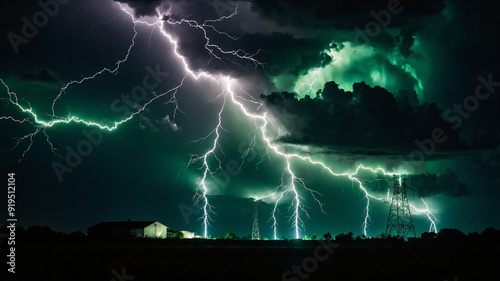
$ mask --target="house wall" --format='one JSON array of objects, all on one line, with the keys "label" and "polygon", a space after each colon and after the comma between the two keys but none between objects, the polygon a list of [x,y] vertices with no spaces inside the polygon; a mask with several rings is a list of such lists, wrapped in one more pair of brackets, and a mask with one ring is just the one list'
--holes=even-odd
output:
[{"label": "house wall", "polygon": [[160,223],[156,222],[144,228],[144,235],[145,237],[156,238],[166,238],[167,236],[167,227]]}]

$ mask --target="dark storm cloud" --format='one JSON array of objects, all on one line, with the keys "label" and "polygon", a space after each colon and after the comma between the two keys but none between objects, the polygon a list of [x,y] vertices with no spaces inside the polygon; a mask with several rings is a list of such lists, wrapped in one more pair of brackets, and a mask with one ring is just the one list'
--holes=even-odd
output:
[{"label": "dark storm cloud", "polygon": [[[294,0],[293,1],[283,0],[276,1],[254,0],[250,1],[236,1],[239,7],[250,3],[253,11],[270,21],[282,25],[287,25],[298,28],[309,27],[327,29],[338,28],[346,28],[351,30],[354,25],[363,24],[374,19],[370,11],[387,10],[388,4],[403,7],[403,14],[393,19],[398,25],[412,24],[418,18],[439,13],[445,6],[442,0],[409,1],[381,0],[371,1],[367,0],[355,1],[344,0],[338,1],[329,1],[315,0],[306,2]],[[181,7],[187,12],[185,16],[204,17],[232,9],[235,5],[228,1],[209,1],[200,0],[196,1],[160,0],[115,0],[115,1],[128,4],[140,16],[156,14],[154,10],[163,3],[175,3],[174,5]]]},{"label": "dark storm cloud", "polygon": [[169,14],[163,20],[172,19],[175,21],[183,19],[194,19],[202,22],[207,19],[214,19],[219,17],[215,9],[216,5],[212,3],[216,1],[198,0],[187,1],[179,0],[114,0],[114,1],[126,4],[134,10],[135,16],[139,17],[146,16],[157,16],[157,9],[159,8],[160,12],[167,13]]},{"label": "dark storm cloud", "polygon": [[194,30],[187,25],[167,27],[178,35],[185,34],[193,34],[190,36],[180,37],[179,48],[180,53],[186,57],[192,69],[208,71],[212,73],[223,73],[238,77],[242,76],[256,74],[256,71],[262,73],[264,76],[285,73],[295,76],[301,74],[311,68],[324,66],[332,61],[331,57],[322,52],[330,46],[330,40],[322,38],[295,38],[290,34],[281,33],[275,32],[271,34],[250,34],[242,37],[237,41],[229,40],[222,38],[210,43],[217,43],[223,50],[243,50],[238,54],[243,56],[243,52],[263,63],[256,66],[252,61],[224,54],[216,50],[214,53],[221,58],[220,60],[211,55],[205,48],[205,40],[200,30]]},{"label": "dark storm cloud", "polygon": [[[500,1],[483,1],[479,2],[463,1],[449,1],[447,10],[443,16],[434,18],[427,23],[428,27],[425,31],[418,33],[420,43],[418,53],[424,58],[418,65],[427,71],[429,79],[422,81],[427,85],[425,95],[427,99],[432,99],[443,108],[451,107],[455,104],[462,104],[467,97],[474,94],[476,88],[480,83],[476,77],[480,76],[485,77],[492,75],[494,81],[500,81],[500,57],[498,53],[500,46],[498,32],[500,25],[497,14],[500,9]],[[487,147],[497,147],[500,143],[500,126],[491,120],[500,119],[500,97],[497,90],[488,99],[480,104],[478,109],[471,114],[462,127],[462,135],[468,142],[490,143]],[[423,65],[432,61],[432,67],[427,67]],[[444,93],[439,95],[432,93]]]},{"label": "dark storm cloud", "polygon": [[[240,26],[242,23],[257,21],[258,17],[251,13],[249,9],[241,6],[238,14],[234,18],[215,23],[210,23],[211,26],[239,38],[234,40],[216,32],[212,27],[205,27],[209,41],[205,37],[202,29],[191,26],[187,23],[175,24],[170,23],[183,19],[196,20],[199,24],[208,19],[215,19],[221,16],[220,9],[224,8],[222,15],[228,16],[233,6],[227,6],[218,7],[210,1],[192,1],[188,3],[181,1],[146,1],[118,0],[131,6],[137,15],[156,15],[155,9],[163,5],[160,9],[164,14],[162,18],[165,22],[165,27],[178,41],[179,53],[184,56],[193,70],[198,71],[208,71],[212,73],[224,73],[232,76],[255,75],[256,71],[264,75],[286,73],[293,75],[303,74],[304,71],[314,67],[319,67],[331,62],[332,58],[321,52],[330,47],[331,38],[324,37],[304,38],[298,38],[289,33],[273,32],[267,34],[249,31],[244,32]],[[212,55],[206,48],[206,44],[213,44],[219,46],[223,51],[239,50],[238,56],[251,56],[264,64],[257,66],[250,59],[242,59],[237,56],[221,52],[215,47],[208,47],[214,51]]]},{"label": "dark storm cloud", "polygon": [[[241,49],[236,41],[213,30],[217,28],[234,36],[240,37],[242,32],[237,26],[241,23],[230,19],[225,20],[220,23],[210,23],[211,27],[196,28],[193,22],[190,23],[186,22],[179,23],[182,19],[195,21],[201,25],[206,19],[216,19],[220,17],[212,4],[208,1],[173,1],[151,0],[114,0],[121,3],[125,3],[131,7],[137,17],[146,16],[157,16],[157,10],[160,12],[165,28],[168,32],[178,43],[178,51],[187,61],[191,69],[195,71],[208,71],[211,73],[221,73],[230,74],[234,76],[239,72],[246,72],[249,60],[241,59],[234,55],[225,54],[218,49],[218,47],[225,51]],[[205,38],[204,29],[210,39]],[[242,51],[239,55],[243,55]]]},{"label": "dark storm cloud", "polygon": [[[445,6],[444,1],[398,1],[394,0],[360,1],[323,1],[317,0],[305,2],[301,1],[276,1],[254,0],[251,8],[262,18],[286,28],[286,33],[295,40],[287,45],[295,47],[296,43],[300,49],[299,38],[306,38],[319,43],[308,49],[312,52],[316,52],[315,57],[311,57],[310,63],[298,65],[293,70],[282,67],[270,74],[277,75],[284,73],[295,75],[302,74],[313,67],[319,67],[326,62],[319,52],[328,48],[327,42],[355,42],[355,45],[366,43],[375,47],[377,52],[382,57],[386,57],[395,50],[407,59],[414,51],[410,49],[414,46],[414,35],[424,28],[421,23],[441,12]],[[376,22],[377,16],[388,21],[376,36],[370,36],[369,42],[356,42],[357,31],[355,27],[365,31],[365,25],[370,22]],[[388,6],[397,6],[398,14],[392,14],[388,12]],[[280,45],[280,38],[276,36],[275,44]],[[269,52],[274,56],[280,56],[280,52]],[[337,50],[343,49],[337,43]],[[242,46],[248,46],[244,42]]]},{"label": "dark storm cloud", "polygon": [[[235,76],[255,75],[256,70],[266,79],[282,74],[290,75],[292,79],[298,75],[305,74],[309,69],[324,66],[332,61],[332,58],[324,53],[324,49],[343,48],[338,44],[329,45],[333,42],[353,41],[355,34],[354,27],[358,26],[362,27],[369,21],[373,21],[371,10],[378,11],[387,8],[388,1],[314,1],[306,4],[302,1],[262,1],[242,2],[238,4],[239,13],[232,19],[209,24],[240,39],[232,40],[216,32],[210,27],[205,28],[210,41],[206,41],[201,29],[194,28],[187,23],[176,25],[165,23],[165,27],[179,42],[179,51],[188,61],[191,68],[197,71],[203,70],[213,73],[222,73]],[[372,40],[383,58],[396,47],[406,58],[412,53],[410,49],[413,45],[413,36],[420,27],[416,23],[418,19],[438,13],[443,7],[442,1],[417,1],[418,3],[404,1],[400,3],[405,7],[402,13],[392,17],[390,27],[397,27],[402,29],[395,35],[383,32]],[[164,13],[164,20],[173,22],[183,19],[196,20],[199,24],[208,19],[215,19],[223,15],[227,16],[235,6],[224,1],[215,2],[211,1],[174,1],[116,0],[130,5],[137,15],[154,15],[157,7],[164,5],[160,10]],[[228,54],[224,54],[215,48],[212,54],[204,48],[207,43],[219,45],[224,51],[241,50],[240,55],[246,52],[248,56],[257,53],[254,58],[266,65],[257,67],[250,61]],[[272,27],[265,32],[259,29],[257,21]],[[286,26],[285,30],[279,26]]]},{"label": "dark storm cloud", "polygon": [[36,70],[33,70],[29,72],[22,73],[19,75],[20,79],[27,82],[31,82],[51,87],[55,87],[55,88],[59,87],[62,83],[59,78],[52,70],[44,68]]},{"label": "dark storm cloud", "polygon": [[468,189],[466,184],[459,181],[457,174],[453,170],[448,169],[443,172],[436,174],[427,174],[413,175],[409,176],[413,190],[413,191],[417,197],[427,197],[437,195],[443,195],[447,196],[456,197],[462,196],[471,195],[471,193]]},{"label": "dark storm cloud", "polygon": [[[477,77],[492,75],[495,82],[500,80],[500,64],[498,32],[500,25],[496,15],[500,8],[500,1],[486,1],[476,2],[459,0],[437,1],[399,1],[403,12],[391,16],[387,26],[380,29],[376,36],[370,36],[368,41],[357,42],[353,31],[355,27],[365,30],[367,22],[375,22],[376,18],[371,11],[378,12],[387,8],[389,0],[373,1],[310,1],[305,4],[301,1],[274,1],[254,0],[253,9],[266,19],[288,27],[292,34],[298,34],[312,38],[325,38],[338,42],[351,42],[370,45],[381,58],[396,55],[402,58],[400,68],[411,66],[423,87],[419,93],[419,101],[435,102],[443,111],[463,103],[468,96],[473,95],[476,88],[479,83]],[[478,148],[496,148],[500,143],[500,127],[493,120],[499,119],[500,96],[494,94],[466,119],[460,129],[462,139]],[[391,73],[387,78],[396,81],[399,89],[407,89],[411,85]],[[359,65],[353,65],[352,68],[339,70],[345,73],[349,71],[359,71]],[[306,71],[308,66],[305,66],[299,73]]]},{"label": "dark storm cloud", "polygon": [[[428,173],[424,174],[418,174],[406,175],[409,182],[408,184],[411,189],[407,191],[412,193],[417,197],[429,197],[439,195],[450,197],[458,197],[470,195],[472,194],[465,183],[459,181],[457,173],[451,169],[447,169],[443,172],[435,174]],[[388,189],[393,187],[394,182],[392,177],[379,174],[374,179],[374,175],[369,173],[359,173],[358,175],[363,182],[363,186],[370,190],[382,194],[386,193]]]},{"label": "dark storm cloud", "polygon": [[353,92],[345,91],[339,88],[335,82],[328,82],[315,98],[307,97],[299,98],[294,94],[285,92],[261,96],[269,108],[281,119],[286,117],[278,112],[287,112],[287,117],[296,116],[301,122],[301,126],[297,128],[297,123],[282,120],[285,125],[289,124],[289,135],[280,139],[285,142],[336,147],[344,147],[373,149],[410,151],[416,148],[416,141],[421,141],[430,137],[434,128],[441,128],[448,138],[440,145],[439,149],[461,149],[465,146],[460,140],[458,132],[452,129],[450,124],[440,118],[441,110],[433,103],[419,105],[414,93],[401,91],[394,95],[380,87],[371,87],[363,83],[357,83],[353,85]]},{"label": "dark storm cloud", "polygon": [[285,72],[293,75],[304,74],[303,71],[315,67],[323,66],[331,62],[333,58],[321,52],[330,46],[330,41],[320,38],[309,39],[303,38],[295,38],[290,34],[278,33],[277,32],[267,35],[258,34],[246,36],[240,40],[245,46],[249,46],[253,49],[262,49],[262,53],[257,57],[264,62],[270,67],[272,73],[281,73]]},{"label": "dark storm cloud", "polygon": [[435,1],[431,0],[421,1],[400,1],[380,0],[372,1],[368,0],[354,1],[347,0],[335,1],[329,1],[315,0],[306,2],[297,0],[290,1],[284,0],[275,1],[257,0],[252,0],[254,10],[268,18],[282,25],[288,25],[300,27],[327,28],[344,28],[351,29],[355,25],[364,23],[373,19],[370,10],[378,11],[387,9],[388,3],[393,2],[397,3],[404,8],[404,15],[396,18],[396,21],[400,23],[408,23],[414,18],[438,13],[443,7],[443,1]]}]

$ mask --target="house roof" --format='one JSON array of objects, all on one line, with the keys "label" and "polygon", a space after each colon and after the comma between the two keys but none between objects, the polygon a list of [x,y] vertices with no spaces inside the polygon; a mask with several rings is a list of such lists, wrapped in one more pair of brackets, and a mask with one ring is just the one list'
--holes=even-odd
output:
[{"label": "house roof", "polygon": [[152,224],[157,223],[162,224],[156,221],[119,221],[117,222],[102,222],[95,225],[89,227],[89,229],[142,229]]}]

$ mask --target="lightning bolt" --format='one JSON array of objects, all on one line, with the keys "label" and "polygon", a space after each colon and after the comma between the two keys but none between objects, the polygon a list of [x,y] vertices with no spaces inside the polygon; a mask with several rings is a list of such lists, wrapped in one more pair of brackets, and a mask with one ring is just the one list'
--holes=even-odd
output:
[{"label": "lightning bolt", "polygon": [[[375,174],[380,172],[386,175],[399,175],[395,173],[389,173],[381,168],[370,168],[359,164],[356,170],[350,172],[336,173],[324,163],[296,153],[288,153],[273,142],[274,136],[269,132],[274,128],[280,129],[267,112],[259,112],[263,105],[244,91],[237,81],[226,75],[219,77],[203,71],[196,72],[190,68],[186,58],[179,53],[177,40],[167,31],[166,27],[173,25],[185,25],[202,31],[205,41],[204,47],[210,55],[210,64],[214,60],[224,64],[228,62],[241,66],[241,64],[233,59],[246,61],[252,63],[255,68],[265,68],[264,64],[255,59],[260,50],[255,53],[248,53],[240,49],[234,50],[226,50],[213,43],[206,29],[211,29],[218,34],[233,40],[239,39],[227,33],[220,31],[215,27],[214,23],[231,19],[238,14],[238,8],[230,15],[199,23],[194,20],[182,19],[178,21],[172,21],[158,10],[156,20],[152,22],[135,18],[130,8],[117,2],[121,11],[129,15],[133,23],[133,37],[124,57],[116,62],[114,67],[110,68],[105,67],[91,75],[78,80],[73,80],[62,87],[53,102],[51,108],[52,114],[49,119],[44,119],[36,114],[29,103],[22,105],[16,93],[12,92],[4,81],[0,79],[8,94],[8,103],[16,107],[29,117],[21,119],[10,116],[2,116],[0,120],[7,120],[21,124],[28,123],[34,127],[34,131],[16,140],[16,144],[11,150],[15,149],[21,142],[29,140],[29,144],[22,154],[20,161],[31,148],[35,136],[40,132],[44,133],[52,152],[57,154],[57,150],[51,143],[45,130],[56,125],[79,123],[105,130],[112,131],[142,112],[153,102],[162,97],[170,95],[169,103],[173,103],[175,107],[173,118],[179,109],[176,97],[178,89],[182,87],[185,80],[188,76],[197,80],[202,77],[215,81],[218,85],[222,84],[226,87],[218,97],[222,97],[223,101],[221,108],[218,114],[218,123],[209,135],[193,142],[201,142],[213,138],[212,145],[204,155],[191,155],[187,167],[196,163],[201,162],[202,177],[199,181],[193,200],[195,205],[202,203],[202,214],[201,218],[204,231],[204,237],[208,238],[208,229],[212,220],[211,214],[215,214],[207,196],[209,194],[208,183],[209,179],[222,169],[222,162],[217,155],[217,149],[222,150],[219,143],[221,131],[225,130],[222,125],[222,116],[229,100],[234,106],[240,109],[241,113],[256,126],[255,135],[251,145],[243,156],[242,164],[255,143],[255,137],[259,131],[261,138],[266,145],[266,156],[270,150],[285,161],[285,166],[281,179],[281,184],[276,187],[273,192],[261,198],[277,197],[272,213],[274,236],[277,240],[278,224],[276,215],[279,210],[278,206],[288,193],[292,195],[292,199],[288,209],[293,211],[290,217],[291,227],[294,228],[296,238],[300,238],[300,230],[306,228],[300,214],[310,217],[300,191],[303,190],[311,195],[313,199],[319,206],[322,212],[324,204],[319,200],[320,193],[307,187],[304,181],[294,172],[293,165],[295,160],[319,166],[335,177],[347,177],[352,181],[358,183],[366,198],[365,218],[362,225],[363,233],[367,235],[367,228],[370,218],[369,213],[370,199],[388,202],[387,198],[373,196],[363,185],[363,180],[357,177],[359,170],[369,170]],[[138,33],[136,29],[137,24],[142,24],[154,28],[158,28],[163,36],[172,44],[174,54],[179,60],[183,66],[186,74],[177,86],[156,96],[149,100],[124,119],[107,124],[103,124],[72,115],[68,112],[68,117],[59,117],[56,113],[56,104],[72,85],[83,83],[106,73],[115,74],[128,59],[134,46]],[[426,209],[418,209],[411,205],[417,212],[426,214],[431,223],[430,229],[436,230],[436,219],[427,206],[426,202],[422,199]],[[244,104],[257,105],[257,113],[253,112]],[[218,166],[214,169],[210,163],[210,159],[214,159]],[[243,94],[238,94],[232,89],[236,85]],[[310,92],[315,81],[313,81],[306,92]]]},{"label": "lightning bolt", "polygon": [[411,204],[409,204],[412,209],[418,214],[425,214],[430,222],[429,232],[432,232],[437,233],[437,228],[436,223],[437,219],[434,215],[430,210],[427,203],[426,202],[422,197],[421,199],[422,201],[425,206],[425,208],[423,209],[418,208]]},{"label": "lightning bolt", "polygon": [[302,92],[302,96],[315,94],[313,87],[314,85],[317,81],[317,75],[319,72],[319,70],[315,70],[310,73],[313,75],[313,79],[312,82],[308,83],[305,83],[305,82],[298,85],[297,84],[296,90],[297,92],[301,91],[301,89],[305,87],[306,89],[306,90]]},{"label": "lightning bolt", "polygon": [[[207,177],[209,176],[214,177],[215,173],[222,170],[222,163],[215,152],[215,151],[219,146],[220,130],[225,130],[222,126],[222,115],[225,107],[226,101],[226,95],[224,95],[224,99],[223,104],[219,112],[218,117],[218,123],[216,127],[209,135],[193,142],[201,142],[205,140],[211,136],[211,135],[215,135],[212,146],[205,154],[201,156],[197,155],[192,155],[190,160],[188,166],[201,160],[203,163],[202,167],[203,171],[203,176],[199,184],[195,194],[193,198],[194,205],[198,205],[203,200],[203,207],[202,205],[203,215],[201,218],[203,222],[204,230],[204,238],[207,238],[207,231],[210,224],[211,219],[210,214],[215,214],[213,207],[209,204],[207,196],[208,191],[207,184]],[[210,168],[210,166],[208,163],[208,158],[213,157],[218,163],[218,167],[213,172]]]},{"label": "lightning bolt", "polygon": [[[276,213],[278,210],[278,205],[287,193],[292,193],[294,198],[288,209],[294,208],[293,214],[290,218],[292,225],[295,229],[295,236],[297,239],[300,237],[299,232],[300,227],[304,227],[304,223],[301,219],[299,213],[303,212],[309,219],[310,217],[305,207],[301,202],[303,198],[298,193],[296,184],[303,188],[311,194],[313,198],[319,205],[324,214],[323,205],[317,196],[322,196],[319,192],[309,189],[301,179],[295,175],[291,166],[291,160],[295,158],[305,161],[311,164],[320,166],[334,176],[347,176],[350,180],[358,183],[360,188],[364,192],[366,200],[365,217],[362,227],[364,235],[367,236],[367,228],[370,218],[369,214],[370,198],[380,201],[388,201],[387,198],[377,197],[369,193],[367,189],[363,186],[362,180],[356,176],[360,170],[369,170],[376,175],[379,171],[388,176],[397,175],[401,175],[398,173],[388,173],[382,168],[378,168],[374,169],[360,164],[354,172],[335,173],[332,169],[322,162],[314,160],[307,156],[302,156],[298,154],[292,154],[283,152],[278,146],[272,143],[272,139],[268,134],[268,124],[272,124],[266,113],[259,115],[250,113],[242,103],[236,100],[234,92],[232,92],[229,83],[228,90],[231,95],[233,103],[239,106],[244,115],[253,120],[259,120],[263,123],[260,128],[263,139],[267,147],[273,151],[278,155],[284,158],[286,162],[286,168],[281,178],[281,183],[272,193],[267,196],[259,198],[260,199],[276,194],[277,190],[283,189],[275,203],[272,215],[274,234],[275,239],[277,239],[277,222]],[[288,188],[285,188],[284,177],[285,173],[289,175],[290,184]]]}]

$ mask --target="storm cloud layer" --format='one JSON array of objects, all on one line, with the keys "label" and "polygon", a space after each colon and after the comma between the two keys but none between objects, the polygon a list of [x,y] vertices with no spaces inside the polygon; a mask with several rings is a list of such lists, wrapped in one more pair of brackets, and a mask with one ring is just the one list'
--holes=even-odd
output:
[{"label": "storm cloud layer", "polygon": [[[340,85],[341,89],[352,91],[352,84],[363,82],[372,87],[379,85],[395,95],[400,91],[415,91],[422,111],[432,111],[432,102],[443,111],[460,103],[475,91],[479,76],[493,75],[494,82],[499,80],[499,56],[492,56],[500,47],[494,38],[499,25],[498,21],[494,21],[491,12],[499,9],[499,1],[487,1],[479,3],[458,0],[440,1],[313,1],[307,4],[302,1],[255,1],[247,2],[197,1],[119,0],[130,5],[138,16],[163,14],[166,21],[196,18],[201,25],[203,20],[227,16],[237,10],[237,14],[220,22],[210,22],[214,29],[208,27],[209,42],[204,39],[199,29],[190,28],[187,23],[173,25],[165,23],[166,28],[175,34],[179,40],[180,53],[186,56],[193,69],[241,77],[257,75],[275,87],[274,92],[293,92],[300,88],[298,83],[313,83],[317,80],[314,91],[307,94],[314,96],[316,90],[323,88],[323,84],[332,81]],[[488,109],[500,106],[500,98],[496,94],[480,105],[486,110],[478,110],[462,129],[461,137],[468,143],[489,143],[489,148],[499,144],[499,128],[486,120],[499,117],[497,112]],[[216,44],[224,50],[241,50],[241,55],[250,55],[263,64],[255,64],[215,50],[212,54],[204,48],[204,44]],[[423,125],[418,132],[403,132],[403,139],[397,145],[428,133],[429,126],[441,127],[441,120],[427,116],[438,123]],[[459,142],[454,133],[444,148],[456,148]],[[215,28],[223,30],[238,39],[234,40],[215,32]],[[479,123],[486,124],[481,131],[476,131]],[[431,119],[411,122],[430,122]]]},{"label": "storm cloud layer", "polygon": [[447,137],[439,148],[446,149],[461,149],[466,146],[461,142],[457,131],[452,129],[452,125],[444,120],[440,116],[442,112],[434,103],[419,105],[414,93],[401,91],[395,96],[383,88],[369,86],[364,83],[357,83],[353,85],[353,92],[345,91],[339,88],[335,82],[329,82],[317,94],[314,98],[309,97],[299,98],[292,93],[283,92],[260,96],[277,116],[284,118],[279,112],[286,112],[290,115],[296,115],[301,121],[299,128],[295,122],[289,129],[289,134],[281,138],[281,141],[295,143],[357,149],[361,148],[379,150],[409,152],[415,148],[416,143],[430,137],[434,129],[441,128]]},{"label": "storm cloud layer", "polygon": [[[405,175],[407,180],[406,183],[409,198],[429,198],[435,196],[451,197],[453,198],[467,196],[472,196],[471,192],[465,183],[461,182],[457,174],[452,169],[447,169],[442,172],[434,174],[427,173],[423,174],[413,174]],[[363,185],[369,190],[382,195],[387,193],[388,189],[392,189],[394,184],[394,178],[389,176],[379,175],[375,178],[373,174],[365,173],[360,173],[360,178],[363,182]],[[395,177],[396,181],[399,181],[399,177]]]}]

